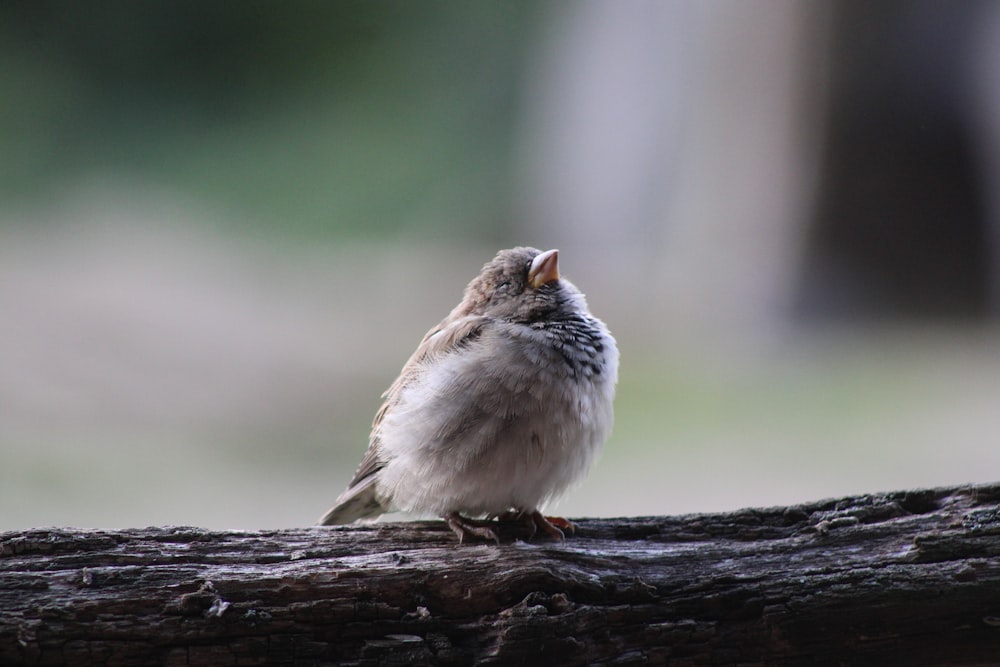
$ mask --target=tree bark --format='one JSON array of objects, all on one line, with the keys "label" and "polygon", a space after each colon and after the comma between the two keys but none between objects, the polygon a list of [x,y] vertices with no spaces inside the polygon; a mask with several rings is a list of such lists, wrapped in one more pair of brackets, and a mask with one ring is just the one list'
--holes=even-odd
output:
[{"label": "tree bark", "polygon": [[576,535],[562,543],[518,538],[519,525],[502,527],[502,545],[458,543],[443,521],[250,532],[223,532],[177,527],[100,531],[41,529],[0,534],[0,665],[195,665],[598,664],[765,665],[838,664],[1000,664],[1000,484],[868,495],[785,507],[685,516],[579,520]]}]

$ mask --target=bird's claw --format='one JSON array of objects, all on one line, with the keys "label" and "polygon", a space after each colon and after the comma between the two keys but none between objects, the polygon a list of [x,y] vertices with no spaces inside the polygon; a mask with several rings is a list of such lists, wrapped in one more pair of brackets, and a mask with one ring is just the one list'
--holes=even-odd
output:
[{"label": "bird's claw", "polygon": [[463,517],[457,512],[453,512],[443,517],[446,521],[448,525],[458,537],[460,544],[464,543],[465,537],[470,536],[474,536],[479,538],[494,541],[499,547],[500,541],[496,532],[492,527],[492,522],[479,522]]},{"label": "bird's claw", "polygon": [[561,530],[561,532],[571,534],[569,535],[574,535],[576,530],[575,524],[563,517],[550,516],[546,517],[539,514],[539,517],[543,520],[547,522],[553,527]]},{"label": "bird's claw", "polygon": [[531,521],[536,529],[540,529],[552,538],[558,541],[564,541],[565,537],[565,531],[571,534],[575,533],[575,527],[571,522],[564,518],[560,517],[546,517],[538,511],[534,511],[529,516]]},{"label": "bird's claw", "polygon": [[528,540],[534,538],[540,529],[548,536],[558,541],[563,541],[567,532],[571,535],[575,533],[575,526],[567,519],[560,517],[545,517],[540,511],[526,512],[516,512],[512,511],[499,516],[499,521],[517,521],[522,523],[528,531]]}]

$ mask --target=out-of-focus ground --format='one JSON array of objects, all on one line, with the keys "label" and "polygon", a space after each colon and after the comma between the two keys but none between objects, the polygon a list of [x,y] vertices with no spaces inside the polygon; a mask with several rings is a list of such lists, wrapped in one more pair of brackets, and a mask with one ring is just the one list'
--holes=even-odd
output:
[{"label": "out-of-focus ground", "polygon": [[[455,304],[465,283],[495,250],[484,246],[340,246],[282,249],[156,224],[184,212],[146,202],[138,209],[106,200],[76,203],[51,219],[0,235],[0,304],[5,315],[0,340],[0,529],[66,524],[101,527],[179,524],[245,529],[309,524],[337,497],[358,464],[379,398],[424,332]],[[590,305],[618,334],[622,355],[616,429],[592,475],[557,507],[570,516],[612,516],[707,511],[787,503],[858,492],[994,480],[1000,461],[997,443],[1000,397],[1000,344],[995,327],[873,327],[860,330],[789,330],[766,342],[741,343],[739,336],[691,337],[682,321],[661,321],[644,307],[652,295],[640,283],[619,285],[599,279],[609,268],[583,265],[564,255],[564,271],[589,293]]]},{"label": "out-of-focus ground", "polygon": [[335,500],[360,460],[380,397],[425,332],[456,304],[466,283],[499,248],[520,244],[561,248],[560,265],[614,332],[622,352],[615,430],[592,474],[553,510],[571,516],[650,515],[780,504],[872,491],[1000,479],[1000,6],[993,3],[736,1],[498,2],[179,3],[172,0],[85,5],[69,0],[0,4],[0,466],[0,530],[49,525],[108,527],[183,524],[242,529],[309,525]]}]

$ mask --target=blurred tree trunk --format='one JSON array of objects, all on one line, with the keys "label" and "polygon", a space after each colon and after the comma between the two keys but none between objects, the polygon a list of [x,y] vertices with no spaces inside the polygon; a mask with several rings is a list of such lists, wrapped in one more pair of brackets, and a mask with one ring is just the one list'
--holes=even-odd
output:
[{"label": "blurred tree trunk", "polygon": [[0,664],[230,665],[271,664],[665,664],[996,664],[1000,659],[1000,484],[892,493],[722,514],[578,521],[577,535],[563,543],[519,541],[516,526],[503,527],[504,544],[459,544],[442,522],[250,532],[216,532],[193,528],[157,528],[111,531],[44,529],[0,534]]}]

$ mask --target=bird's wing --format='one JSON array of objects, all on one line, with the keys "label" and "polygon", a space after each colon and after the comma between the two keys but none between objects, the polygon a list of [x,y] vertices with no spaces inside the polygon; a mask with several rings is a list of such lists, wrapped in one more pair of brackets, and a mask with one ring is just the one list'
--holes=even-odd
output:
[{"label": "bird's wing", "polygon": [[369,447],[354,477],[349,485],[348,490],[354,487],[383,467],[379,444],[379,427],[385,415],[398,403],[401,391],[420,376],[429,361],[460,349],[478,337],[489,318],[478,315],[466,315],[455,318],[449,317],[431,330],[425,335],[418,347],[405,364],[399,376],[382,396],[384,400],[373,421]]}]

